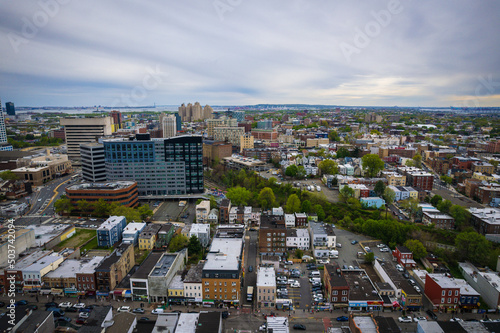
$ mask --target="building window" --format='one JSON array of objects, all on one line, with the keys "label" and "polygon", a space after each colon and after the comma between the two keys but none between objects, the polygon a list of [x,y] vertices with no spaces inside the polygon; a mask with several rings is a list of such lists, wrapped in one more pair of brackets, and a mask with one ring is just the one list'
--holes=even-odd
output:
[{"label": "building window", "polygon": [[442,296],[445,296],[446,292],[445,290],[442,290]]},{"label": "building window", "polygon": [[458,290],[455,290],[455,296],[458,296]]},{"label": "building window", "polygon": [[342,297],[342,301],[347,301],[347,297]]},{"label": "building window", "polygon": [[445,298],[441,298],[441,303],[444,304],[445,302]]},{"label": "building window", "polygon": [[347,291],[345,290],[343,290],[342,293],[342,295],[347,295]]},{"label": "building window", "polygon": [[452,294],[452,290],[449,290],[448,292],[448,296],[451,296]]},{"label": "building window", "polygon": [[451,298],[448,298],[448,303],[451,303]]}]

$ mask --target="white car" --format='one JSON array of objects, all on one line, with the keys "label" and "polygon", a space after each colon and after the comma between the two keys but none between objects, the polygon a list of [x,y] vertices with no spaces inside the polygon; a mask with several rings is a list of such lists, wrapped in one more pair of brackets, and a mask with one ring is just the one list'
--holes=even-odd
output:
[{"label": "white car", "polygon": [[131,308],[130,306],[122,306],[118,308],[117,311],[118,312],[128,312],[132,309]]},{"label": "white car", "polygon": [[380,248],[380,252],[389,252],[390,251],[389,248],[385,247],[384,248]]},{"label": "white car", "polygon": [[453,322],[457,322],[462,321],[462,319],[455,317],[456,318],[451,318],[450,321]]},{"label": "white car", "polygon": [[427,321],[426,317],[422,316],[420,316],[413,318],[414,323],[415,322],[422,321]]},{"label": "white car", "polygon": [[341,243],[337,243],[336,246],[338,248],[342,248],[342,244]]},{"label": "white car", "polygon": [[90,313],[86,312],[80,312],[79,314],[79,318],[86,319],[88,319],[90,315]]},{"label": "white car", "polygon": [[322,259],[317,262],[320,264],[329,264],[330,261],[327,259]]},{"label": "white car", "polygon": [[418,286],[414,286],[414,288],[419,294],[421,292],[420,288]]},{"label": "white car", "polygon": [[377,247],[379,248],[383,248],[387,246],[384,244],[378,244]]},{"label": "white car", "polygon": [[290,287],[293,288],[300,288],[300,283],[296,281],[294,282],[296,283],[291,284]]},{"label": "white car", "polygon": [[72,303],[70,302],[62,302],[64,303],[60,303],[59,306],[61,308],[68,308],[72,306]]},{"label": "white car", "polygon": [[412,322],[412,318],[410,316],[406,316],[404,317],[399,317],[398,320],[400,323],[410,323]]},{"label": "white car", "polygon": [[398,271],[403,272],[404,270],[404,269],[399,263],[398,265],[397,263],[396,268]]},{"label": "white car", "polygon": [[370,247],[366,246],[365,245],[364,250],[367,252],[371,252],[371,251]]},{"label": "white car", "polygon": [[72,306],[75,308],[80,309],[87,307],[86,306],[84,303],[78,303]]}]

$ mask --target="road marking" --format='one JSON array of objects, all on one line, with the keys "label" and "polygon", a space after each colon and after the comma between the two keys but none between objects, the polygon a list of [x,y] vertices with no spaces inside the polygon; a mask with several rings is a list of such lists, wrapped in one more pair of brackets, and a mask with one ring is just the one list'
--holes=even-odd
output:
[{"label": "road marking", "polygon": [[42,224],[47,224],[56,219],[54,218],[49,218],[49,219],[43,222]]}]

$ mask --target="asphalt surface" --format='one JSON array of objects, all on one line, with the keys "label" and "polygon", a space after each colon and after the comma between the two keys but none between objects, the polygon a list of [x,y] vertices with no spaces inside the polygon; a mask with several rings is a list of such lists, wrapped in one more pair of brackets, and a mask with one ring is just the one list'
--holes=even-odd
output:
[{"label": "asphalt surface", "polygon": [[[241,292],[242,297],[242,304],[250,307],[254,304],[257,304],[256,297],[256,288],[254,288],[254,302],[248,302],[246,297],[247,293],[247,286],[256,286],[257,272],[257,259],[258,237],[258,231],[247,231],[245,241],[245,257],[244,270],[245,274]],[[252,272],[249,272],[248,268],[251,265],[253,269]]]}]

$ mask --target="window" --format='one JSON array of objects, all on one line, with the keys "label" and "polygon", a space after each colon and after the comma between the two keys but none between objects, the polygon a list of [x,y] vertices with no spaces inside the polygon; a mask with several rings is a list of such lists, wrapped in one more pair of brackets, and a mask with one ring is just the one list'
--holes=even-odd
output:
[{"label": "window", "polygon": [[442,304],[445,303],[445,298],[441,298],[441,302]]},{"label": "window", "polygon": [[456,296],[454,299],[454,303],[458,303],[458,299]]},{"label": "window", "polygon": [[207,282],[206,280],[205,285],[208,286],[209,284],[208,280]]},{"label": "window", "polygon": [[347,297],[342,297],[342,301],[347,301]]},{"label": "window", "polygon": [[449,290],[448,292],[448,296],[451,296],[452,294],[452,290]]},{"label": "window", "polygon": [[338,291],[336,290],[335,290],[331,293],[334,295],[338,295]]},{"label": "window", "polygon": [[337,302],[337,297],[333,297],[332,300],[333,302]]},{"label": "window", "polygon": [[442,290],[442,296],[445,296],[446,292],[445,290]]},{"label": "window", "polygon": [[451,303],[451,298],[448,298],[448,303]]},{"label": "window", "polygon": [[347,295],[347,291],[345,290],[343,290],[342,293],[342,295]]},{"label": "window", "polygon": [[458,296],[458,290],[455,290],[455,296]]},{"label": "window", "polygon": [[209,293],[207,292],[209,292],[209,288],[205,288],[205,292]]}]

